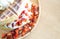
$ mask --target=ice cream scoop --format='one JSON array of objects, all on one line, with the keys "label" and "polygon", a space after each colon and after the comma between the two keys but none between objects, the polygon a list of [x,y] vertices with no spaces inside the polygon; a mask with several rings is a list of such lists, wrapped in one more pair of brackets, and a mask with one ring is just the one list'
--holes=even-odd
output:
[{"label": "ice cream scoop", "polygon": [[15,1],[13,0],[0,0],[0,10],[4,10],[6,8],[12,3]]}]

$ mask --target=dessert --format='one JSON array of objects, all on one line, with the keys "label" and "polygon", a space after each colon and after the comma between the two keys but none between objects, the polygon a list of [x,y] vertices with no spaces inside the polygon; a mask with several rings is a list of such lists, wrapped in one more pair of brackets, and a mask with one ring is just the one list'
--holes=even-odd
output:
[{"label": "dessert", "polygon": [[29,0],[15,0],[13,4],[12,2],[11,6],[10,4],[8,8],[6,8],[6,9],[0,17],[0,20],[1,24],[0,25],[2,25],[6,28],[12,29],[8,32],[3,34],[2,33],[2,38],[10,39],[8,38],[13,39],[17,39],[24,36],[31,31],[34,27],[37,21],[39,13],[39,11],[38,7],[39,9],[38,5],[37,5],[33,3]]}]

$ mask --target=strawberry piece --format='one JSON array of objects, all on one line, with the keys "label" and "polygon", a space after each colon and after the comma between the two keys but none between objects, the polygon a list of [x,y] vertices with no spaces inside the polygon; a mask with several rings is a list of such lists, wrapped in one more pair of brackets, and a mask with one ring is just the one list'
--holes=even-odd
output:
[{"label": "strawberry piece", "polygon": [[7,35],[8,34],[2,34],[2,38],[5,38]]}]

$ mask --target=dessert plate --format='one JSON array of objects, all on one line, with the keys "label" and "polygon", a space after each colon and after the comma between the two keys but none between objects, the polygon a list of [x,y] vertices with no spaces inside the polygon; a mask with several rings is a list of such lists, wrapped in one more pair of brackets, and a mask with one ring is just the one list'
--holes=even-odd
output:
[{"label": "dessert plate", "polygon": [[[37,20],[39,16],[39,9],[38,0],[14,0],[13,3],[11,3],[6,0],[8,4],[8,6],[6,3],[7,7],[2,6],[0,7],[5,7],[3,8],[5,9],[1,8],[0,13],[0,30],[1,30],[0,34],[0,38],[3,39],[19,39],[24,37],[28,35],[28,33],[29,33],[33,30],[36,25],[38,20]],[[1,3],[1,5],[2,5],[2,4]],[[4,5],[5,5],[5,4],[4,3]]]}]

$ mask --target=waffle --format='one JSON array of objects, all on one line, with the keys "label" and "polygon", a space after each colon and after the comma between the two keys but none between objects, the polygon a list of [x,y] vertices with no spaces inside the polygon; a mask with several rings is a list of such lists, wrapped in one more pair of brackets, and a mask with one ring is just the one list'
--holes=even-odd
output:
[{"label": "waffle", "polygon": [[[16,19],[17,19],[18,12],[17,14],[17,12],[20,7],[21,2],[20,4],[21,0],[17,0],[19,1],[15,0],[14,3],[9,5],[9,7],[4,10],[0,11],[0,22],[3,24],[6,24],[6,20],[8,22],[9,21],[10,22],[11,22]],[[11,18],[13,19],[10,21],[9,20]],[[2,23],[2,22],[3,22],[4,23]]]}]

